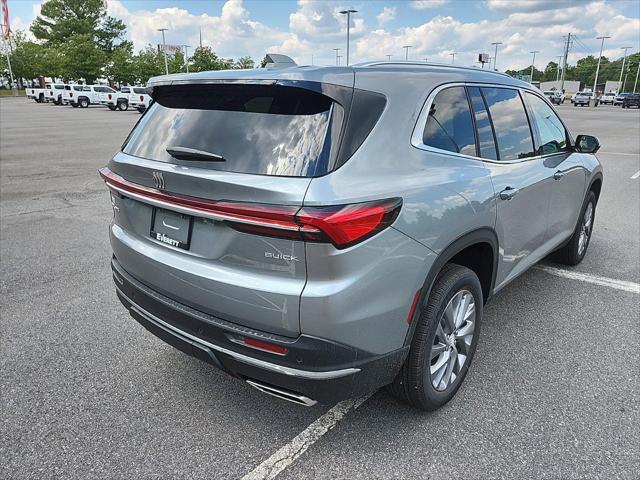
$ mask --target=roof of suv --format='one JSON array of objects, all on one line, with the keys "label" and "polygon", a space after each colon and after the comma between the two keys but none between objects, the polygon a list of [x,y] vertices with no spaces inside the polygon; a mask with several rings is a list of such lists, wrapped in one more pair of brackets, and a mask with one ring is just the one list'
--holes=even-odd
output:
[{"label": "roof of suv", "polygon": [[355,74],[368,77],[367,86],[372,86],[372,82],[378,81],[382,84],[389,81],[389,74],[396,74],[402,77],[409,75],[436,75],[440,83],[459,81],[470,81],[484,83],[493,83],[532,88],[530,84],[513,78],[503,73],[471,67],[419,62],[369,62],[348,66],[299,66],[284,68],[261,68],[238,70],[207,71],[195,73],[182,73],[153,77],[148,81],[147,86],[152,87],[163,85],[198,83],[233,82],[247,81],[251,82],[304,81],[320,82],[353,87]]}]

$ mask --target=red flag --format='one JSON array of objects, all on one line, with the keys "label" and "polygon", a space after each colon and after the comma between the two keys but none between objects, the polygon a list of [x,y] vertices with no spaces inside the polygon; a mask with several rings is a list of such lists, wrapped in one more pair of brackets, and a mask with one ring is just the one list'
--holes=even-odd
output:
[{"label": "red flag", "polygon": [[0,2],[2,13],[2,35],[5,39],[9,37],[10,29],[9,23],[9,19],[8,0],[0,0]]}]

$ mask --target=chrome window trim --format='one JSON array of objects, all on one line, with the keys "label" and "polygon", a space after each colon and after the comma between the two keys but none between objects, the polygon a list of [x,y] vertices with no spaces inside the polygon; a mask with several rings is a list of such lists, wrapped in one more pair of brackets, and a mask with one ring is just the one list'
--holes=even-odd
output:
[{"label": "chrome window trim", "polygon": [[185,337],[197,343],[220,353],[227,355],[240,362],[260,368],[293,377],[314,380],[327,380],[339,378],[360,372],[360,368],[348,368],[339,370],[321,371],[313,371],[297,369],[276,364],[248,356],[211,343],[190,334],[164,321],[141,307],[130,298],[115,284],[116,289],[131,305],[131,309],[148,320],[183,337]]},{"label": "chrome window trim", "polygon": [[[456,87],[481,87],[501,88],[514,90],[518,92],[529,92],[539,97],[548,102],[543,96],[537,94],[533,89],[520,86],[515,86],[493,83],[471,82],[452,82],[439,85],[430,92],[421,109],[411,137],[411,145],[416,148],[425,151],[488,163],[499,165],[506,165],[520,163],[543,158],[548,158],[555,155],[571,153],[570,151],[529,157],[523,159],[501,160],[486,159],[481,157],[463,154],[441,149],[423,144],[423,134],[428,118],[428,113],[435,97],[438,93],[447,88]],[[567,133],[570,140],[573,141],[565,124],[555,110],[552,108],[562,123]],[[527,106],[523,103],[523,107],[528,116]],[[531,123],[528,118],[529,128],[532,128]],[[532,140],[535,145],[535,139],[532,135]],[[472,109],[470,114],[474,115]]]}]

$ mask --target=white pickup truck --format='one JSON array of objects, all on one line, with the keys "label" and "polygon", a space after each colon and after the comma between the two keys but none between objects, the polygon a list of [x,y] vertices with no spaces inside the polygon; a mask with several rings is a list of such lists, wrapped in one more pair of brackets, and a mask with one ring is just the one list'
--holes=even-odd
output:
[{"label": "white pickup truck", "polygon": [[132,91],[129,95],[129,103],[132,107],[137,109],[142,114],[149,106],[151,102],[151,97],[148,95],[146,87],[132,87]]},{"label": "white pickup truck", "polygon": [[65,85],[65,89],[62,94],[62,103],[65,105],[71,104],[71,102],[77,99],[84,86],[82,85],[70,84],[72,85]]},{"label": "white pickup truck", "polygon": [[65,89],[65,84],[61,83],[52,83],[54,84],[47,85],[45,89],[45,94],[44,101],[47,103],[54,103],[54,105],[62,105],[62,95]]},{"label": "white pickup truck", "polygon": [[121,111],[125,111],[128,110],[129,104],[129,95],[131,92],[131,87],[122,87],[120,91],[113,91],[111,88],[109,92],[104,92],[99,94],[100,102],[101,104],[106,105],[109,109],[113,111],[117,109]]},{"label": "white pickup truck", "polygon": [[26,88],[25,91],[27,98],[34,99],[38,103],[43,103],[45,100],[45,94],[52,84],[45,84],[45,88],[37,87]]},{"label": "white pickup truck", "polygon": [[69,99],[69,104],[76,109],[77,107],[86,108],[93,104],[100,104],[100,93],[114,93],[116,91],[107,86],[99,85],[82,85],[82,90],[77,92],[77,96],[75,95]]}]

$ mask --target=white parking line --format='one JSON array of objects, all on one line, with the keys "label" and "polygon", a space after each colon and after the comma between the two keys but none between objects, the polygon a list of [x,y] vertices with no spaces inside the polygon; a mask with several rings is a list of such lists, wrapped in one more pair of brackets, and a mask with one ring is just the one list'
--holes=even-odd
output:
[{"label": "white parking line", "polygon": [[356,409],[372,395],[372,393],[355,399],[351,399],[340,402],[313,422],[292,440],[277,451],[253,470],[244,476],[241,480],[266,480],[274,478],[285,469],[289,466],[309,448],[331,429],[351,411]]},{"label": "white parking line", "polygon": [[637,172],[629,178],[633,179],[637,179],[640,178],[640,171]]},{"label": "white parking line", "polygon": [[640,293],[640,284],[634,282],[618,280],[609,278],[561,269],[544,265],[538,265],[535,268],[557,276],[585,282],[616,289],[633,293]]},{"label": "white parking line", "polygon": [[600,154],[619,155],[628,156],[639,156],[640,154],[636,153],[615,152],[602,151],[601,150]]}]

